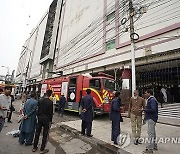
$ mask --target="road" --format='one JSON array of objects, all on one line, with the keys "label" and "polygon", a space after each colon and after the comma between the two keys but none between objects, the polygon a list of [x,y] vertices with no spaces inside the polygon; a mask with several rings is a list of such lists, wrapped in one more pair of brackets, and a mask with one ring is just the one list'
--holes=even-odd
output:
[{"label": "road", "polygon": [[[93,145],[82,140],[76,136],[74,136],[71,134],[65,131],[59,130],[56,126],[57,123],[78,120],[80,116],[76,113],[70,112],[65,112],[65,114],[63,118],[59,117],[57,113],[54,113],[53,122],[49,137],[49,141],[47,145],[47,147],[50,151],[49,150],[49,154],[62,154],[69,153],[67,154],[81,153],[85,153],[89,154],[91,153],[96,154],[94,153],[101,154],[106,153],[106,152]],[[18,140],[18,138],[14,138],[14,137],[10,135],[5,135],[9,132],[13,130],[17,130],[19,127],[18,119],[19,119],[17,112],[15,112],[12,117],[12,122],[14,123],[5,123],[3,130],[0,134],[0,154],[31,154],[32,152],[32,146],[19,145]],[[16,109],[16,111],[19,109],[21,101],[17,100],[13,103]],[[39,150],[36,152],[35,153],[39,153]],[[41,142],[41,137],[40,139],[40,144]]]}]

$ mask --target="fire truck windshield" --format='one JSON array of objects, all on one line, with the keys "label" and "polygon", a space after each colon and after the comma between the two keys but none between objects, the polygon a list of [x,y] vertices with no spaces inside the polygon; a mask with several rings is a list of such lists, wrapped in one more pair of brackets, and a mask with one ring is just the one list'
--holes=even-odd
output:
[{"label": "fire truck windshield", "polygon": [[113,91],[115,90],[115,81],[114,80],[106,79],[102,79],[104,88],[108,90]]}]

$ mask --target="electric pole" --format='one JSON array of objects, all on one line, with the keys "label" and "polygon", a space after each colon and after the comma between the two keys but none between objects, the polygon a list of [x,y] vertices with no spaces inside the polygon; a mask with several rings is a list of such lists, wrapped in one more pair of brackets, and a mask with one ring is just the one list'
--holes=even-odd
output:
[{"label": "electric pole", "polygon": [[134,19],[133,21],[134,14],[134,10],[132,2],[132,0],[129,0],[129,11],[130,27],[130,32],[131,48],[131,57],[132,73],[132,97],[133,95],[134,90],[136,90],[136,83],[135,68],[135,49],[134,36],[135,32],[134,34]]}]

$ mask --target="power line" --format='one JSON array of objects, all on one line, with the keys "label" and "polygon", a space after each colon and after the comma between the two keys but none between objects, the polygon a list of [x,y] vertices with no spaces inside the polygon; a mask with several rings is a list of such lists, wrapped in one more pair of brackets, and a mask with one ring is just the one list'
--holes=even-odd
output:
[{"label": "power line", "polygon": [[[93,28],[92,29],[88,28],[86,29],[90,29],[89,30],[91,34],[91,30],[93,32],[99,25],[103,24],[106,19],[103,15],[103,18],[99,18],[101,19],[101,22],[100,21],[100,20],[99,20],[95,22],[94,21],[94,25],[89,26]],[[79,40],[77,40],[77,37],[80,37],[82,35],[77,35],[75,38],[68,42],[71,42],[69,43],[74,42],[75,39],[77,43],[82,39],[84,39],[84,37],[83,37]],[[83,35],[87,36],[89,35],[86,35],[90,33],[88,32]],[[66,48],[66,46],[70,45],[69,44],[65,44],[67,45],[64,45],[64,48]],[[113,4],[112,9],[114,9],[114,5]],[[119,8],[121,8],[121,5],[119,5]],[[61,51],[63,48],[63,47],[61,47]],[[74,46],[74,45],[75,44],[71,45]],[[80,34],[82,34],[81,32]]]},{"label": "power line", "polygon": [[[153,15],[154,15],[159,12],[159,11],[158,9],[157,11],[153,11],[153,13],[145,16],[145,17],[142,18],[145,19]],[[167,6],[162,8],[160,11],[161,11],[164,10],[164,9],[169,7],[173,5],[174,4],[179,3],[180,1],[176,1],[178,2],[175,2]],[[153,17],[145,21],[141,22],[142,23],[146,22],[153,18],[155,17]],[[161,15],[165,13],[164,12],[160,14],[157,15]],[[177,6],[175,9],[176,9],[177,8],[179,8],[179,6]],[[175,10],[173,9],[175,8],[171,9],[170,11],[173,10]],[[167,13],[167,10],[164,11]],[[155,16],[158,17],[160,16]]]},{"label": "power line", "polygon": [[[90,30],[90,32],[85,34],[86,37],[83,38],[82,39],[77,41],[77,43],[72,45],[72,46],[69,50],[65,50],[67,51],[65,52],[69,54],[65,55],[64,58],[66,57],[65,61],[66,60],[67,60],[73,56],[75,55],[70,52],[68,53],[68,51],[71,51],[71,49],[75,47],[76,44],[78,44],[79,44],[78,47],[73,50],[73,51],[75,54],[74,50],[75,51],[85,44],[90,40],[92,40],[89,44],[93,42],[94,42],[94,44],[90,46],[89,47],[89,48],[87,48],[85,52],[79,51],[80,52],[76,52],[76,54],[81,53],[80,56],[87,53],[87,52],[91,52],[91,53],[93,52],[87,50],[92,46],[96,44],[97,43],[99,42],[94,40],[96,39],[89,38],[91,39],[88,39],[87,38],[91,36],[89,35],[92,34],[96,29],[97,31],[97,27],[93,27],[95,28],[94,31],[91,32]],[[149,3],[148,4],[149,7],[153,5],[155,5],[161,2],[163,2],[163,0],[159,0],[161,1],[156,1]],[[102,21],[96,24],[95,26],[101,25],[104,21],[103,19]],[[169,2],[171,1],[167,1],[163,3],[164,5],[168,3]],[[142,29],[148,27],[146,26],[143,27],[136,30]],[[98,33],[99,32],[100,32],[104,29],[99,29]],[[157,23],[153,23],[153,24],[147,26],[151,26]],[[99,40],[103,38],[105,36],[103,35]],[[81,42],[84,41],[82,45],[82,42],[80,45],[79,43]],[[164,22],[165,22],[165,20],[164,20],[159,23]],[[92,36],[94,37],[98,36],[96,35]],[[87,39],[86,42],[84,39],[86,38]],[[158,8],[156,7],[158,6],[154,7],[154,8]],[[87,47],[88,45],[84,46]],[[158,7],[160,6],[159,4]],[[115,20],[117,19],[112,19]],[[142,2],[144,2],[143,0]],[[119,24],[118,26],[120,26]],[[61,49],[63,49],[62,47]],[[58,56],[60,56],[59,54]],[[62,56],[62,53],[61,54]],[[70,55],[71,54],[73,55]]]},{"label": "power line", "polygon": [[143,29],[149,27],[159,24],[165,22],[175,19],[179,17],[180,17],[180,14],[176,15],[178,16],[171,17],[167,19],[159,21],[160,22],[153,23],[143,27],[136,29],[137,30]]}]

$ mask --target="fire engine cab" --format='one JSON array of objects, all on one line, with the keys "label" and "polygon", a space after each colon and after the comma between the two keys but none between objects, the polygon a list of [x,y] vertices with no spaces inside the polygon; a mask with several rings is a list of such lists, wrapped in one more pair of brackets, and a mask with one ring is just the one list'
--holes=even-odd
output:
[{"label": "fire engine cab", "polygon": [[86,95],[86,89],[91,89],[91,96],[93,97],[94,103],[94,112],[97,114],[101,114],[108,113],[110,110],[110,104],[113,98],[113,93],[115,90],[115,81],[113,78],[113,76],[107,75],[103,73],[99,73],[97,77],[93,77],[89,75],[81,75],[62,77],[55,78],[51,79],[47,79],[42,81],[41,96],[43,96],[46,91],[46,90],[51,89],[55,95],[57,102],[60,98],[62,93],[63,93],[67,100],[67,102],[65,106],[65,110],[73,111],[78,113],[80,105],[81,99],[81,98]]}]

